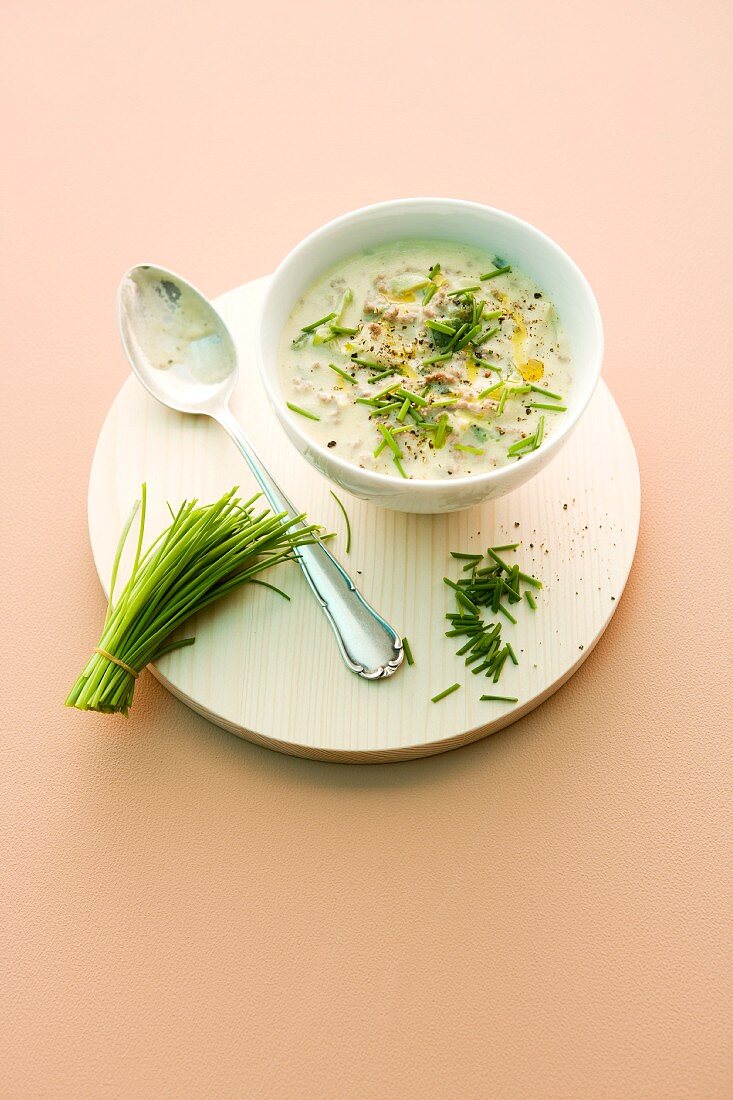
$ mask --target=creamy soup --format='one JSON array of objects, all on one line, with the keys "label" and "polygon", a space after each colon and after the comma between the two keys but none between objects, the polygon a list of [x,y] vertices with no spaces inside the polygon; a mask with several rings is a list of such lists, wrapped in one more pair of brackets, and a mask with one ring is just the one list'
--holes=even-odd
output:
[{"label": "creamy soup", "polygon": [[571,357],[564,331],[552,303],[531,279],[500,258],[466,245],[442,241],[405,240],[358,253],[320,276],[296,302],[284,330],[280,350],[281,378],[287,404],[307,434],[345,460],[363,468],[405,478],[444,478],[476,474],[519,460],[543,444],[563,418],[572,381]]}]

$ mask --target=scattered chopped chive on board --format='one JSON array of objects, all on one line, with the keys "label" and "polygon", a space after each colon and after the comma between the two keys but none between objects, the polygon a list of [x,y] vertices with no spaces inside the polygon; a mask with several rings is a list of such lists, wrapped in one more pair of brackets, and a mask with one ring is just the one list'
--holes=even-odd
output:
[{"label": "scattered chopped chive on board", "polygon": [[287,402],[287,407],[292,411],[298,413],[298,414],[315,421],[319,421],[320,417],[306,410],[291,402]]},{"label": "scattered chopped chive on board", "polygon": [[278,594],[289,602],[290,602],[291,598],[285,591],[272,584],[261,580],[251,579],[248,583],[264,587]]},{"label": "scattered chopped chive on board", "polygon": [[496,695],[482,695],[480,698],[481,701],[492,701],[508,703],[518,703],[518,697],[507,697]]},{"label": "scattered chopped chive on board", "polygon": [[[451,557],[461,564],[464,575],[458,582],[444,576],[443,581],[454,593],[456,609],[445,614],[450,629],[444,631],[446,637],[462,639],[455,655],[463,657],[465,666],[471,666],[471,675],[484,675],[495,683],[499,681],[507,664],[518,665],[519,659],[511,642],[502,640],[502,622],[485,622],[483,615],[487,609],[493,616],[498,613],[516,626],[517,620],[502,601],[504,597],[510,605],[519,603],[523,594],[532,609],[536,611],[536,604],[530,591],[521,589],[522,583],[541,588],[542,584],[538,579],[522,572],[517,564],[510,566],[498,552],[516,551],[521,544],[517,542],[487,548],[486,555],[461,551],[450,551]],[[515,703],[517,698],[501,696],[481,696],[482,700]]]},{"label": "scattered chopped chive on board", "polygon": [[335,501],[343,516],[346,527],[346,542],[345,553],[349,555],[351,544],[351,527],[348,515],[344,505],[337,495],[331,490],[329,490],[331,495]]},{"label": "scattered chopped chive on board", "polygon": [[414,665],[414,659],[409,642],[406,636],[402,640],[403,644],[403,648],[406,660],[408,665],[410,666]]},{"label": "scattered chopped chive on board", "polygon": [[457,682],[440,692],[431,698],[431,702],[436,703],[458,690],[461,685]]}]

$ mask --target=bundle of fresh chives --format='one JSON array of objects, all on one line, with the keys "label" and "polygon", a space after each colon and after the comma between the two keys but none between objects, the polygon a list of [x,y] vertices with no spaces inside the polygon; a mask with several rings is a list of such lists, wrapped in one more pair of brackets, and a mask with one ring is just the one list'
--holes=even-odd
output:
[{"label": "bundle of fresh chives", "polygon": [[[114,559],[106,621],[99,643],[66,700],[66,705],[85,710],[127,714],[132,703],[136,678],[146,665],[174,649],[194,643],[192,638],[170,641],[172,633],[190,617],[276,563],[292,559],[296,547],[315,542],[319,527],[302,523],[305,517],[254,509],[259,494],[242,503],[235,488],[210,505],[200,506],[196,500],[183,503],[175,514],[171,511],[172,523],[143,551],[146,505],[146,485],[142,486],[141,503],[137,501],[123,530]],[[114,592],[123,549],[139,507],[140,514],[137,540],[131,575],[115,603]]]}]

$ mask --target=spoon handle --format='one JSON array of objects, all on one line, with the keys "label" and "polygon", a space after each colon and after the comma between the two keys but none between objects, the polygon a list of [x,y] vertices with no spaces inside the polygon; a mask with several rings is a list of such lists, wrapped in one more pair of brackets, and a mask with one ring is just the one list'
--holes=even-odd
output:
[{"label": "spoon handle", "polygon": [[[343,659],[351,671],[368,680],[391,676],[403,661],[402,639],[364,599],[346,572],[321,542],[296,548],[297,559],[311,588],[333,628]],[[229,434],[243,456],[273,511],[296,515],[300,513],[279,487],[261,462],[229,407],[211,414]]]}]

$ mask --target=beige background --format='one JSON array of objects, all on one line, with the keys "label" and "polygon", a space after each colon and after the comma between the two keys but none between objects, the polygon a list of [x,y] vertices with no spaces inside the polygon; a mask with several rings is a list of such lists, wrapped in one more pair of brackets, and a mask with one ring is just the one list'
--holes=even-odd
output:
[{"label": "beige background", "polygon": [[[0,1094],[5,1097],[485,1098],[717,1099],[733,1096],[731,885],[730,517],[722,503],[730,489],[731,237],[725,190],[730,186],[730,9],[724,0],[520,3],[282,3],[5,0],[1,6],[3,403],[2,814]],[[376,768],[309,764],[242,743],[187,711],[147,677],[131,722],[64,711],[60,702],[97,636],[104,604],[87,545],[85,499],[89,464],[102,417],[127,373],[112,321],[116,280],[130,263],[147,258],[181,270],[213,295],[269,270],[309,228],[364,201],[412,193],[455,194],[505,207],[544,227],[580,261],[599,296],[609,337],[605,374],[638,446],[644,498],[640,547],[627,592],[605,637],[572,681],[535,714],[487,741],[438,759]]]}]

